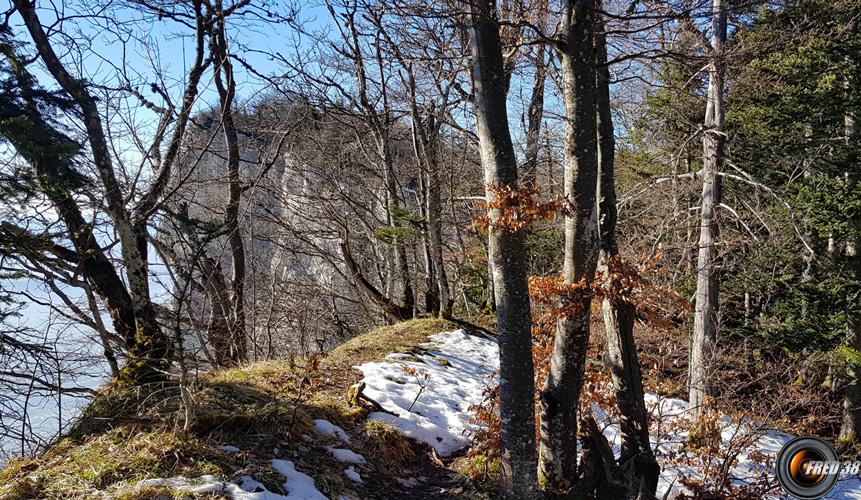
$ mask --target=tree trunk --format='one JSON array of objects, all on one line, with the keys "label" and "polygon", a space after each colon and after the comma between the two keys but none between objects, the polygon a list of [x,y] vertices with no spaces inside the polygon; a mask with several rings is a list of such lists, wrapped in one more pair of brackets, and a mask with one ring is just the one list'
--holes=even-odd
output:
[{"label": "tree trunk", "polygon": [[427,186],[428,190],[427,203],[427,229],[430,245],[430,253],[434,270],[435,283],[439,296],[439,313],[442,318],[451,319],[453,302],[450,296],[450,290],[444,264],[443,251],[441,214],[442,210],[440,191],[439,167],[436,139],[428,141],[426,154],[427,160]]},{"label": "tree trunk", "polygon": [[[436,119],[434,106],[425,112],[424,118],[418,107],[415,91],[416,86],[412,68],[408,66],[409,78],[409,93],[414,151],[421,168],[422,184],[424,195],[424,212],[426,224],[425,236],[426,240],[426,254],[429,258],[431,265],[428,288],[435,300],[434,304],[436,308],[433,312],[447,319],[451,318],[453,301],[451,300],[449,285],[443,259],[442,228],[442,208],[440,190],[439,139],[439,124]],[[442,109],[447,105],[444,101]]]},{"label": "tree trunk", "polygon": [[[492,227],[489,232],[489,259],[492,263],[500,362],[500,384],[501,450],[503,485],[506,496],[521,499],[538,497],[536,471],[534,401],[534,379],[531,336],[531,318],[523,231]],[[517,188],[517,165],[509,130],[506,101],[506,87],[498,24],[494,3],[487,0],[471,0],[470,39],[475,114],[488,200],[493,199],[495,189],[506,187]],[[498,210],[491,210],[489,214],[493,222],[499,218]]]},{"label": "tree trunk", "polygon": [[[563,275],[565,284],[575,284],[581,281],[591,282],[594,277],[598,254],[599,237],[596,215],[597,157],[595,57],[593,47],[593,24],[595,5],[592,0],[571,0],[564,2],[561,20],[561,72],[566,121],[564,147],[564,193],[571,212],[565,217],[565,239]],[[574,487],[577,476],[577,412],[583,378],[590,331],[591,305],[590,294],[584,293],[578,301],[579,312],[570,314],[558,322],[548,377],[541,394],[540,406],[541,416],[540,475],[546,489],[552,494],[567,494]]]},{"label": "tree trunk", "polygon": [[523,186],[530,188],[535,187],[537,174],[538,157],[540,150],[540,132],[543,116],[546,73],[544,46],[539,44],[536,48],[534,82],[527,113],[526,156],[522,169],[523,173]]},{"label": "tree trunk", "polygon": [[[440,300],[438,284],[435,273],[435,269],[434,260],[432,256],[430,232],[426,229],[423,233],[423,238],[422,247],[425,266],[426,281],[425,302],[425,312],[435,316],[440,314]],[[420,176],[421,197],[420,202],[420,214],[425,221],[429,220],[428,211],[428,201],[429,195],[428,180],[423,167]]]},{"label": "tree trunk", "polygon": [[[618,462],[623,468],[633,472],[631,484],[642,485],[642,491],[637,493],[640,498],[649,498],[655,495],[660,470],[651,450],[641,370],[633,334],[633,329],[636,313],[633,304],[625,300],[615,301],[605,298],[602,304],[610,372],[621,417],[620,427],[622,438],[621,452]],[[609,274],[611,259],[619,255],[615,234],[617,215],[615,185],[615,142],[610,103],[609,85],[610,77],[607,59],[606,38],[603,21],[597,20],[595,39],[597,71],[597,88],[598,154],[600,178],[598,186],[599,224],[601,247],[599,262],[602,272]],[[631,463],[633,468],[623,467]]]},{"label": "tree trunk", "polygon": [[342,254],[344,258],[346,267],[355,281],[356,285],[368,298],[382,310],[388,319],[394,322],[397,322],[412,318],[413,307],[399,306],[390,300],[369,281],[364,276],[354,259],[346,242],[340,244]]},{"label": "tree trunk", "polygon": [[212,34],[211,46],[216,65],[214,79],[220,100],[222,125],[227,153],[229,195],[225,213],[225,228],[227,232],[232,264],[230,301],[231,307],[227,326],[229,333],[229,352],[216,353],[216,359],[227,364],[235,364],[246,359],[247,345],[245,302],[246,261],[244,240],[239,225],[240,206],[243,189],[240,174],[240,154],[237,133],[233,117],[233,103],[235,95],[235,82],[225,34],[224,19],[221,0],[216,0],[215,6],[218,17]]},{"label": "tree trunk", "polygon": [[[843,417],[840,433],[841,440],[856,441],[861,437],[861,364],[850,364],[848,371],[848,384],[844,390]],[[855,166],[847,175],[847,182],[853,187],[859,180],[859,159],[857,155],[859,138],[861,134],[861,128],[854,113],[850,111],[844,115],[844,127],[847,146],[854,148],[849,164]],[[849,310],[847,316],[847,332],[846,345],[857,352],[861,352],[861,295],[861,291],[856,290],[854,298],[849,300]],[[861,283],[861,218],[856,215],[852,222],[853,226],[851,235],[852,241],[847,242],[845,252],[848,266],[854,274],[855,283]]]},{"label": "tree trunk", "polygon": [[[399,205],[400,201],[391,154],[389,147],[389,138],[387,133],[380,132],[378,140],[380,145],[380,153],[383,163],[385,183],[386,184],[387,218],[389,225],[396,226],[397,222],[391,214],[395,205]],[[405,247],[402,242],[396,240],[393,245],[394,263],[393,275],[397,277],[403,297],[404,308],[414,309],[415,298],[410,277],[408,260]]]},{"label": "tree trunk", "polygon": [[719,284],[716,266],[716,241],[718,234],[717,210],[721,196],[721,181],[720,176],[725,135],[723,131],[724,111],[724,77],[723,48],[727,33],[725,8],[723,0],[712,0],[712,36],[709,49],[710,56],[707,104],[703,134],[703,186],[701,202],[697,270],[697,287],[695,297],[695,309],[689,372],[689,400],[691,407],[702,411],[707,397],[712,396],[712,363],[717,333]]}]

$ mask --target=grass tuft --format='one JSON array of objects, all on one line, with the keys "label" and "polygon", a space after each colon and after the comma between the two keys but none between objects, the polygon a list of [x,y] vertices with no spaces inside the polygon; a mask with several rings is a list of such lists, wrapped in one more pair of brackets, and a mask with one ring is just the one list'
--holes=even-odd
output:
[{"label": "grass tuft", "polygon": [[377,464],[389,470],[398,470],[416,459],[416,454],[413,448],[413,443],[393,426],[385,422],[377,420],[367,420],[364,424],[361,431],[361,439],[368,459]]}]

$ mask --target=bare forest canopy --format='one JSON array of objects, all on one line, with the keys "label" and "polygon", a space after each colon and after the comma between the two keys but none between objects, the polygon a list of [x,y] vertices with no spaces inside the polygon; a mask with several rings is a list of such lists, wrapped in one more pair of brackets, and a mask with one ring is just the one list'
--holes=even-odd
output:
[{"label": "bare forest canopy", "polygon": [[[308,360],[374,328],[425,316],[481,324],[495,330],[500,354],[500,382],[484,443],[501,463],[499,487],[516,499],[582,491],[645,498],[655,494],[659,467],[651,449],[645,391],[687,399],[706,423],[713,412],[750,415],[789,432],[822,435],[853,455],[861,432],[861,40],[858,0],[499,0],[326,0],[316,3],[269,0],[11,0],[0,6],[0,456],[36,455],[61,436],[80,407],[98,392],[192,382],[199,374],[255,362]],[[594,366],[606,371],[622,426],[621,457],[614,457],[587,408]]]}]

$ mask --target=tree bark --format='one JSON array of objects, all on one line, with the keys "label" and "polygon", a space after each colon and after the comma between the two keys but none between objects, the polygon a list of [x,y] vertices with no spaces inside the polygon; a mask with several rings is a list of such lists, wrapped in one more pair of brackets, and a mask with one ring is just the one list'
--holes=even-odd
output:
[{"label": "tree bark", "polygon": [[[503,228],[489,230],[489,259],[492,263],[500,362],[500,377],[501,457],[504,494],[513,498],[525,499],[538,497],[536,469],[534,404],[534,379],[531,336],[531,318],[523,231]],[[474,93],[474,109],[488,200],[493,199],[495,190],[508,186],[517,189],[517,165],[509,129],[506,101],[506,86],[498,22],[494,3],[487,0],[471,0],[470,5],[470,43],[472,58],[472,77]],[[498,210],[491,210],[489,214],[493,222],[499,218]]]},{"label": "tree bark", "polygon": [[238,136],[233,117],[234,113],[233,106],[235,95],[235,82],[225,34],[225,20],[221,0],[215,0],[215,10],[217,15],[211,36],[211,51],[215,62],[214,81],[218,92],[221,109],[221,124],[227,149],[228,185],[229,196],[225,212],[225,224],[231,256],[231,279],[230,312],[226,326],[229,332],[228,352],[216,352],[216,360],[221,364],[235,364],[244,360],[247,352],[247,341],[245,303],[246,259],[244,242],[239,225],[240,206],[243,190],[240,174],[240,156]]},{"label": "tree bark", "polygon": [[427,200],[427,228],[431,258],[433,264],[435,281],[439,295],[440,317],[450,319],[452,314],[453,301],[450,296],[450,290],[443,257],[442,228],[442,209],[440,191],[440,182],[439,175],[440,167],[438,159],[438,145],[437,141],[438,133],[434,132],[434,137],[429,139],[425,148],[426,150],[427,166],[426,170],[428,195]]},{"label": "tree bark", "polygon": [[[427,229],[423,232],[422,249],[425,268],[425,282],[426,286],[425,297],[425,313],[437,316],[440,312],[440,300],[438,284],[435,274],[435,269],[434,260],[431,253],[431,245],[429,232]],[[424,220],[428,220],[428,193],[427,178],[422,171],[419,182],[421,191],[419,198],[420,206],[420,214]]]},{"label": "tree bark", "polygon": [[[596,269],[599,242],[596,203],[597,168],[596,95],[596,77],[593,38],[595,6],[594,0],[570,0],[563,3],[560,28],[563,37],[560,41],[562,83],[566,121],[564,145],[564,193],[570,212],[565,218],[565,239],[563,276],[565,284],[575,284],[581,281],[592,282]],[[577,474],[577,412],[583,380],[590,331],[591,295],[585,292],[578,300],[579,312],[570,314],[558,322],[547,380],[541,392],[540,407],[541,417],[540,476],[546,490],[554,494],[568,494],[575,485]]]},{"label": "tree bark", "polygon": [[536,183],[538,159],[540,148],[540,131],[543,117],[546,74],[545,55],[545,49],[544,45],[537,45],[535,59],[535,71],[533,87],[528,107],[527,114],[526,155],[522,168],[523,174],[523,186],[530,188],[535,187]]},{"label": "tree bark", "polygon": [[691,407],[703,410],[707,397],[712,396],[712,363],[717,333],[719,286],[716,262],[716,241],[719,232],[717,212],[721,197],[721,181],[720,176],[725,135],[723,131],[724,119],[724,85],[725,71],[722,59],[727,30],[724,0],[712,0],[712,36],[708,49],[710,61],[706,111],[703,132],[703,185],[700,215],[700,230],[697,269],[697,287],[695,297],[694,325],[689,370],[689,400]]},{"label": "tree bark", "polygon": [[[620,427],[622,438],[621,452],[618,462],[625,469],[633,471],[631,484],[643,486],[637,495],[642,498],[651,498],[655,494],[660,470],[651,449],[641,370],[633,334],[633,329],[636,313],[634,305],[627,301],[615,301],[605,298],[602,303],[609,367],[616,397],[621,416]],[[601,241],[599,259],[601,271],[608,274],[610,259],[619,255],[615,233],[617,220],[615,181],[615,142],[609,91],[610,76],[607,61],[606,37],[603,20],[597,19],[595,39],[597,74],[597,116],[599,181],[598,185],[599,227]],[[626,464],[632,464],[633,468],[626,468]]]}]

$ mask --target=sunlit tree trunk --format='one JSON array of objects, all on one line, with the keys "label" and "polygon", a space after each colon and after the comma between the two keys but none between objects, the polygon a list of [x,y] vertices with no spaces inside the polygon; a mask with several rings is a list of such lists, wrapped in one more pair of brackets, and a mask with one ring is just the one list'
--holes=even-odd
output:
[{"label": "sunlit tree trunk", "polygon": [[[840,433],[840,438],[844,440],[858,440],[861,435],[861,365],[851,362],[848,371],[848,384],[844,390],[843,417]],[[853,111],[848,111],[844,116],[844,127],[847,146],[851,147],[850,167],[854,167],[847,174],[847,182],[852,186],[856,185],[859,181],[861,167],[858,156],[859,140],[861,133],[861,125]],[[854,275],[855,283],[861,283],[861,219],[857,214],[852,221],[852,233],[846,245],[845,251],[848,267]],[[861,352],[861,295],[861,291],[856,291],[854,298],[849,300],[849,310],[847,316],[847,331],[846,346],[857,352]]]},{"label": "sunlit tree trunk", "polygon": [[725,6],[723,0],[712,0],[712,34],[709,51],[707,103],[703,133],[703,185],[700,212],[700,229],[697,266],[697,287],[695,297],[695,308],[689,372],[689,400],[692,407],[702,409],[707,397],[712,393],[712,360],[714,353],[717,332],[719,287],[716,262],[716,241],[719,232],[717,214],[721,198],[721,181],[720,176],[725,136],[723,129],[724,121],[724,90],[725,68],[722,58],[727,31]]},{"label": "sunlit tree trunk", "polygon": [[[14,3],[50,75],[75,102],[81,112],[81,118],[104,196],[108,215],[119,239],[128,286],[128,293],[131,311],[123,309],[120,328],[126,328],[132,317],[134,322],[133,334],[129,333],[134,339],[127,352],[129,360],[121,371],[119,379],[124,383],[137,384],[160,380],[164,377],[170,364],[171,343],[158,324],[149,291],[149,272],[146,222],[149,215],[149,207],[129,211],[121,188],[115,173],[107,138],[97,104],[97,99],[90,94],[85,81],[73,76],[57,55],[45,31],[34,6],[28,0],[15,0]],[[161,191],[163,184],[155,182],[147,194],[155,199]],[[157,179],[164,179],[170,175],[169,161],[157,174]],[[186,114],[178,120],[181,125],[186,118]],[[199,18],[200,4],[195,3]]]},{"label": "sunlit tree trunk", "polygon": [[240,153],[237,132],[234,121],[235,82],[225,34],[223,11],[221,0],[216,0],[215,6],[217,18],[211,37],[211,51],[216,60],[214,81],[219,95],[222,128],[227,149],[228,183],[229,196],[225,212],[225,228],[227,232],[231,258],[231,306],[228,323],[229,339],[227,352],[216,352],[216,359],[221,364],[233,364],[244,360],[247,352],[247,341],[245,303],[246,260],[244,239],[239,225],[240,205],[243,191],[240,174]]},{"label": "sunlit tree trunk", "polygon": [[[537,497],[535,440],[533,363],[531,345],[531,318],[523,231],[492,227],[489,232],[489,258],[492,264],[500,361],[499,390],[500,394],[501,446],[503,485],[507,496],[520,499]],[[517,188],[517,166],[508,124],[506,101],[506,86],[498,23],[494,3],[487,0],[471,0],[470,41],[472,57],[472,76],[474,92],[474,109],[488,199],[494,198],[494,190],[506,187]],[[491,221],[499,217],[498,210],[490,210]]]},{"label": "sunlit tree trunk", "polygon": [[[570,0],[563,3],[560,25],[562,36],[560,42],[562,87],[566,122],[563,148],[564,154],[564,195],[571,211],[565,218],[565,236],[563,276],[565,284],[575,284],[581,281],[591,282],[595,275],[599,243],[596,203],[596,191],[598,175],[596,117],[596,76],[593,44],[595,5],[594,0]],[[591,305],[590,294],[584,293],[575,304],[579,312],[569,314],[558,322],[548,376],[540,397],[540,477],[545,489],[553,493],[566,494],[575,484],[577,476],[577,411],[583,379],[590,331]]]},{"label": "sunlit tree trunk", "polygon": [[528,187],[534,187],[536,183],[538,160],[540,149],[540,132],[543,118],[545,94],[545,85],[547,73],[545,61],[545,49],[544,45],[537,45],[534,57],[534,82],[527,112],[526,155],[523,165],[523,186]]}]

